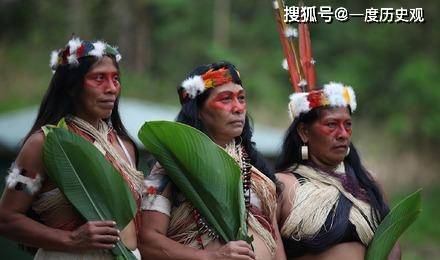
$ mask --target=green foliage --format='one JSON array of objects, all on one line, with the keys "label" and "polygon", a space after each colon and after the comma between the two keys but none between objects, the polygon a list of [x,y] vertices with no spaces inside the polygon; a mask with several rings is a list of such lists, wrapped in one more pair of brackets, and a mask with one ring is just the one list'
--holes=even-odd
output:
[{"label": "green foliage", "polygon": [[366,260],[386,260],[391,250],[402,233],[414,222],[421,212],[421,189],[411,194],[396,205],[387,215],[376,230],[375,234],[366,254]]},{"label": "green foliage", "polygon": [[[440,214],[440,206],[438,203],[438,198],[440,195],[440,187],[438,183],[434,184],[427,189],[425,187],[422,194],[423,205],[423,209],[420,216],[414,224],[409,227],[402,239],[402,247],[406,249],[423,248],[423,246],[430,247],[435,247],[439,249],[437,246],[440,242],[440,225],[438,225],[438,217]],[[402,196],[399,194],[394,194],[394,202],[399,201]],[[430,250],[420,250],[421,252],[426,254]],[[437,252],[437,259],[440,255],[440,249]]]},{"label": "green foliage", "polygon": [[440,112],[439,99],[440,101],[440,90],[434,83],[440,74],[440,64],[431,60],[427,57],[419,56],[414,56],[402,65],[402,66],[397,72],[393,84],[393,94],[406,93],[397,100],[396,105],[400,111],[390,111],[390,113],[398,116],[403,114],[407,120],[406,129],[398,129],[397,133],[400,134],[405,131],[409,131],[409,133],[418,138],[425,138],[435,140],[440,130],[440,117],[438,116]]},{"label": "green foliage", "polygon": [[[127,89],[124,95],[177,104],[176,87],[195,66],[219,60],[229,60],[239,68],[248,96],[250,111],[256,120],[285,127],[289,121],[286,109],[290,89],[288,73],[281,68],[282,53],[272,12],[271,1],[263,0],[250,1],[189,1],[177,0],[159,1],[106,1],[100,0],[80,1],[28,0],[25,5],[22,1],[7,1],[0,4],[0,18],[4,29],[0,33],[0,77],[3,81],[0,85],[0,111],[38,103],[49,83],[51,75],[47,65],[50,50],[62,47],[73,32],[86,39],[101,38],[119,46],[122,52],[123,88]],[[318,23],[310,25],[311,35],[319,85],[334,80],[353,86],[357,94],[358,110],[354,116],[371,121],[378,128],[393,134],[402,141],[413,140],[426,144],[437,152],[440,144],[439,93],[436,80],[439,74],[440,47],[440,36],[436,11],[439,6],[437,1],[429,0],[421,2],[407,1],[403,3],[376,0],[362,1],[341,1],[332,4],[314,0],[309,0],[305,5],[312,6],[330,5],[334,8],[345,7],[352,13],[364,13],[366,8],[400,7],[407,8],[423,7],[426,23],[366,24],[361,17],[352,17],[345,23],[334,21],[330,24],[324,23],[318,15]],[[219,42],[215,36],[217,21],[224,18],[228,21],[224,34],[224,41]],[[223,5],[229,5],[226,12],[219,11],[219,2]],[[137,35],[144,35],[139,48]],[[286,1],[290,5],[295,5],[299,1]],[[136,67],[140,60],[147,65]]]},{"label": "green foliage", "polygon": [[[66,197],[82,215],[87,220],[113,220],[117,223],[117,227],[120,231],[133,219],[136,212],[136,203],[129,188],[120,174],[91,143],[63,128],[50,128],[45,140],[43,148],[43,160],[49,176],[57,185]],[[124,259],[136,259],[132,253],[123,245],[121,241],[118,241],[115,248],[111,251],[118,256],[123,256]]]},{"label": "green foliage", "polygon": [[151,152],[165,170],[174,183],[199,211],[202,215],[221,237],[226,242],[237,240],[253,241],[247,236],[246,215],[242,186],[241,172],[239,167],[233,158],[201,132],[191,127],[180,123],[163,121],[152,121],[144,124],[140,130],[138,136],[149,152]]}]

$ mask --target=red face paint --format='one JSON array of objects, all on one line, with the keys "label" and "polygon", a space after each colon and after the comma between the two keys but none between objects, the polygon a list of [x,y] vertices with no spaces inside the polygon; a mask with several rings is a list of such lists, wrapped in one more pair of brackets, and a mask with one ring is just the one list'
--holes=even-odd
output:
[{"label": "red face paint", "polygon": [[246,103],[245,92],[239,84],[229,83],[214,88],[200,111],[200,117],[209,134],[216,143],[220,145],[224,145],[230,142],[234,138],[242,134],[243,128],[245,124],[246,112]]},{"label": "red face paint", "polygon": [[318,122],[316,126],[316,130],[324,135],[337,137],[341,135],[345,136],[350,137],[352,133],[351,125],[351,121],[352,120],[327,118],[321,122]]},{"label": "red face paint", "polygon": [[242,111],[246,110],[246,101],[245,97],[244,90],[241,90],[236,92],[228,91],[224,91],[217,94],[213,99],[209,101],[207,105],[212,108],[222,110],[235,112],[233,111]]},{"label": "red face paint", "polygon": [[119,73],[117,72],[93,72],[86,75],[84,85],[86,87],[97,88],[103,91],[109,91],[107,90],[114,88],[116,92],[120,90]]},{"label": "red face paint", "polygon": [[92,88],[103,92],[112,94],[114,93],[118,94],[120,89],[119,72],[115,65],[113,60],[110,58],[105,56],[100,60],[92,66],[92,67],[89,71],[85,76],[84,86],[87,88]]},{"label": "red face paint", "polygon": [[320,118],[311,125],[306,133],[307,138],[306,140],[312,160],[320,166],[333,168],[343,161],[346,156],[352,132],[351,124],[352,126],[351,117],[347,108],[330,108],[321,111]]}]

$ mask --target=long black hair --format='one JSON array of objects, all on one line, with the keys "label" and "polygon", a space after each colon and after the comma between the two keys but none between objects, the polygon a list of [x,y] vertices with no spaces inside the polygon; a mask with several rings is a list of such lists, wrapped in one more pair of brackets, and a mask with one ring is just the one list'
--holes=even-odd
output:
[{"label": "long black hair", "polygon": [[[55,124],[62,118],[69,115],[75,115],[75,109],[79,101],[79,97],[83,90],[85,76],[94,64],[98,61],[98,57],[92,56],[86,56],[78,59],[79,64],[75,65],[71,65],[67,64],[58,66],[53,76],[46,92],[40,105],[36,119],[32,127],[25,137],[23,143],[34,133],[47,124]],[[118,109],[119,97],[117,97],[110,118],[104,119],[109,122],[118,135],[132,143],[135,149],[136,164],[138,161],[138,151],[135,144],[129,135],[121,120]],[[106,55],[112,59],[119,73],[119,67],[113,55]]]},{"label": "long black hair", "polygon": [[[209,134],[199,116],[199,112],[212,91],[212,88],[209,89],[192,99],[183,99],[181,92],[182,90],[179,85],[178,90],[182,105],[181,109],[175,121],[189,125],[203,132],[209,136]],[[235,138],[237,142],[241,142],[249,157],[252,165],[258,169],[273,181],[275,182],[275,177],[272,169],[260,153],[256,149],[255,144],[252,140],[253,130],[253,123],[249,116],[246,114],[244,127],[240,136]],[[243,86],[238,71],[234,65],[226,61],[222,61],[210,64],[201,65],[188,74],[187,78],[197,75],[202,75],[210,69],[217,70],[223,68],[228,69],[232,77],[232,82],[239,85]]]},{"label": "long black hair", "polygon": [[[303,123],[309,126],[319,118],[322,110],[327,108],[325,107],[318,107],[307,113],[302,113],[292,122],[285,135],[281,153],[279,156],[275,167],[277,172],[281,172],[286,171],[289,167],[301,164],[307,164],[307,162],[302,159],[300,150],[303,143],[298,133],[298,124]],[[370,174],[361,163],[360,157],[353,143],[350,143],[350,153],[344,158],[344,163],[352,168],[358,180],[360,185],[366,192],[372,207],[375,209],[373,213],[380,220],[388,213],[389,209],[385,202],[378,186]]]}]

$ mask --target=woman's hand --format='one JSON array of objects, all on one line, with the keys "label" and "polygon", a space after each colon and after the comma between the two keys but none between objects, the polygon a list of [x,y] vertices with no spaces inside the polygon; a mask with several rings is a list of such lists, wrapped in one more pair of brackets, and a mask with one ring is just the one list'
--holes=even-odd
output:
[{"label": "woman's hand", "polygon": [[215,251],[210,251],[208,254],[208,259],[217,260],[229,260],[236,259],[251,260],[256,259],[253,251],[250,245],[244,241],[240,240],[241,241],[233,241],[229,242],[225,245],[224,245]]},{"label": "woman's hand", "polygon": [[120,232],[115,228],[116,224],[114,221],[89,221],[73,231],[69,236],[69,249],[72,251],[83,251],[92,250],[107,249],[111,249],[115,247],[115,243],[120,240],[119,234]]}]

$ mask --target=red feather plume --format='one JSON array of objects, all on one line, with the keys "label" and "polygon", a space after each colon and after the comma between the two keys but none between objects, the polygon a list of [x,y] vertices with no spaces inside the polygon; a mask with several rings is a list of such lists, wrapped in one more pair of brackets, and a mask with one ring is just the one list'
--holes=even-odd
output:
[{"label": "red feather plume", "polygon": [[[288,70],[290,75],[290,79],[294,92],[301,92],[306,91],[308,92],[314,89],[316,85],[316,77],[315,68],[312,56],[312,50],[309,30],[306,23],[299,23],[298,28],[298,32],[299,42],[296,42],[295,37],[286,37],[285,33],[287,26],[284,20],[284,4],[282,0],[275,0],[279,8],[274,8],[278,31],[280,40],[288,66]],[[302,87],[300,83],[304,80],[306,80],[306,85]]]}]

